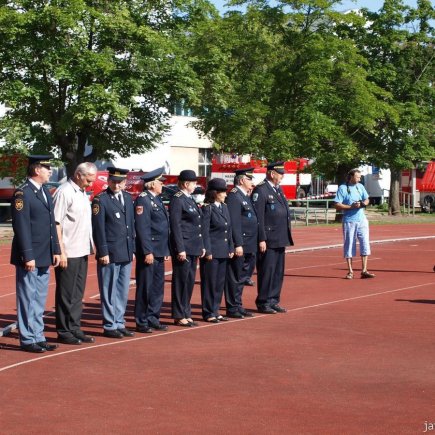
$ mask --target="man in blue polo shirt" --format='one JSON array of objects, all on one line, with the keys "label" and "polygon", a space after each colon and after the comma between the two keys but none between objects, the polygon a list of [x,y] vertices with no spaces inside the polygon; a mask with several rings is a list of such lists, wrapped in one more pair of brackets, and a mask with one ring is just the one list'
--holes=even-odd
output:
[{"label": "man in blue polo shirt", "polygon": [[352,259],[356,254],[356,242],[359,241],[360,245],[360,253],[362,261],[362,265],[361,278],[373,278],[375,275],[367,271],[367,259],[370,254],[369,231],[368,222],[363,209],[369,204],[369,196],[364,186],[360,184],[361,176],[361,171],[356,168],[349,171],[346,183],[339,186],[335,199],[334,198],[336,211],[343,211],[343,217],[344,256],[346,260],[348,268],[346,279],[353,279]]}]

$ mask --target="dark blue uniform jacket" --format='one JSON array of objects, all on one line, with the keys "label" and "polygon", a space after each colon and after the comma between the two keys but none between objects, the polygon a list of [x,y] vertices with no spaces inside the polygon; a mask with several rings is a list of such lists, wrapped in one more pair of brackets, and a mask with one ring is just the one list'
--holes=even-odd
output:
[{"label": "dark blue uniform jacket", "polygon": [[258,221],[256,211],[249,196],[244,194],[239,188],[233,188],[228,194],[226,201],[230,215],[232,228],[232,235],[235,248],[236,247],[243,246],[243,253],[253,253],[257,252],[258,244]]},{"label": "dark blue uniform jacket", "polygon": [[268,248],[278,248],[293,245],[291,233],[291,218],[287,200],[279,187],[277,193],[272,187],[268,181],[264,180],[255,187],[252,194],[252,200],[257,212],[257,216],[259,223],[259,242],[266,241]]},{"label": "dark blue uniform jacket", "polygon": [[38,190],[30,181],[28,181],[15,191],[11,205],[14,236],[12,244],[11,263],[18,266],[23,266],[24,262],[35,260],[36,267],[46,267],[52,265],[53,261],[53,255],[60,255],[60,248],[57,235],[52,198],[47,188],[42,185],[47,201],[44,198],[42,191]]},{"label": "dark blue uniform jacket", "polygon": [[228,208],[225,204],[221,204],[221,209],[219,209],[213,204],[208,204],[202,207],[203,215],[203,221],[204,243],[206,251],[206,255],[211,255],[215,258],[229,258],[229,253],[234,252],[234,247],[231,234],[231,221]]},{"label": "dark blue uniform jacket", "polygon": [[126,262],[132,261],[135,249],[134,208],[130,193],[123,192],[124,206],[117,200],[110,188],[95,197],[92,203],[92,216],[93,236],[96,249],[96,259],[108,255],[111,263]]},{"label": "dark blue uniform jacket", "polygon": [[152,193],[145,191],[138,196],[135,202],[135,217],[136,239],[136,254],[143,257],[151,253],[156,257],[164,257],[170,255],[169,248],[169,217],[166,209],[159,197],[155,197]]},{"label": "dark blue uniform jacket", "polygon": [[204,248],[202,224],[202,211],[193,199],[184,194],[182,191],[179,191],[172,196],[169,207],[170,223],[171,245],[172,254],[176,255],[181,252],[185,251],[187,255],[197,256],[201,255]]}]

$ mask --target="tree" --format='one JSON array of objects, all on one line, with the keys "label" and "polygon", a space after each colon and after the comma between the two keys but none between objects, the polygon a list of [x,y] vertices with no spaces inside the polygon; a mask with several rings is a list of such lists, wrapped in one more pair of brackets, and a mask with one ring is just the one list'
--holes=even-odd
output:
[{"label": "tree", "polygon": [[[9,148],[25,147],[34,151],[54,151],[65,164],[70,175],[79,162],[109,157],[114,150],[123,156],[146,151],[160,139],[166,128],[167,108],[179,99],[192,97],[198,84],[176,39],[179,27],[184,33],[191,12],[197,13],[198,7],[194,1],[78,0],[19,0],[0,2],[0,37],[2,44],[0,55],[0,101],[9,109],[0,122],[0,136]],[[86,154],[86,145],[92,145],[92,152]]]},{"label": "tree", "polygon": [[394,214],[400,213],[399,194],[399,183],[401,170],[414,167],[416,163],[435,157],[434,130],[434,95],[433,80],[435,76],[434,63],[434,30],[431,23],[435,17],[434,10],[429,0],[418,0],[416,8],[407,8],[401,0],[386,0],[380,11],[375,13],[364,11],[368,26],[359,29],[360,33],[355,33],[354,37],[369,64],[368,69],[369,80],[389,93],[388,104],[390,109],[378,118],[376,127],[368,137],[369,160],[380,166],[388,166],[392,172],[389,205],[389,213]]},{"label": "tree", "polygon": [[[208,86],[196,111],[200,118],[200,127],[214,139],[220,148],[230,151],[255,153],[270,159],[287,159],[300,156],[314,157],[318,171],[331,177],[341,165],[354,166],[365,158],[366,133],[374,128],[378,116],[386,109],[384,92],[372,82],[368,81],[366,70],[367,62],[359,52],[352,39],[337,35],[337,27],[343,22],[361,23],[361,18],[355,15],[345,15],[335,12],[331,7],[338,1],[308,1],[280,2],[271,8],[266,1],[252,3],[245,12],[230,12],[212,27],[196,34],[196,43],[192,45],[193,57],[198,60],[192,64],[196,72]],[[213,59],[212,65],[206,65],[204,59]]]}]

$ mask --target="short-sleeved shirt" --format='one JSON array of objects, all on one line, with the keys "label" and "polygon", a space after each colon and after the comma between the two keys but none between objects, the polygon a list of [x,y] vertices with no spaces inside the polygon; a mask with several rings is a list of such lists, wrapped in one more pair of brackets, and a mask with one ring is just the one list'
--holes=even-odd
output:
[{"label": "short-sleeved shirt", "polygon": [[[344,184],[340,185],[337,191],[334,201],[345,205],[350,205],[358,201],[362,201],[366,200],[369,196],[366,190],[362,184],[358,183],[354,185],[352,184]],[[354,208],[356,209],[343,210],[343,222],[359,222],[365,218],[364,208]]]},{"label": "short-sleeved shirt", "polygon": [[92,214],[90,201],[85,191],[82,189],[70,179],[59,187],[54,194],[54,213],[56,223],[61,224],[63,243],[66,253],[67,258],[76,258],[88,255],[93,252],[92,229]]}]

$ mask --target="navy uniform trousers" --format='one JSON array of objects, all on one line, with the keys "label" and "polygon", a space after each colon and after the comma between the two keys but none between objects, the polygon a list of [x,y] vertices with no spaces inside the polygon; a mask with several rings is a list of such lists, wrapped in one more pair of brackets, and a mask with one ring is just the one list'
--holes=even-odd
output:
[{"label": "navy uniform trousers", "polygon": [[201,289],[202,307],[202,315],[205,321],[211,317],[218,317],[220,305],[225,286],[226,279],[229,261],[229,255],[234,249],[232,238],[231,220],[227,205],[222,203],[219,207],[215,204],[208,204],[203,207],[203,217],[204,243],[206,251],[206,255],[212,255],[212,259],[208,261],[205,257],[200,260]]},{"label": "navy uniform trousers", "polygon": [[137,256],[136,261],[136,284],[137,288],[136,292],[135,315],[136,325],[140,327],[155,326],[159,326],[159,319],[164,297],[164,280],[165,274],[164,257],[154,257],[154,264],[144,264],[144,257]]}]

